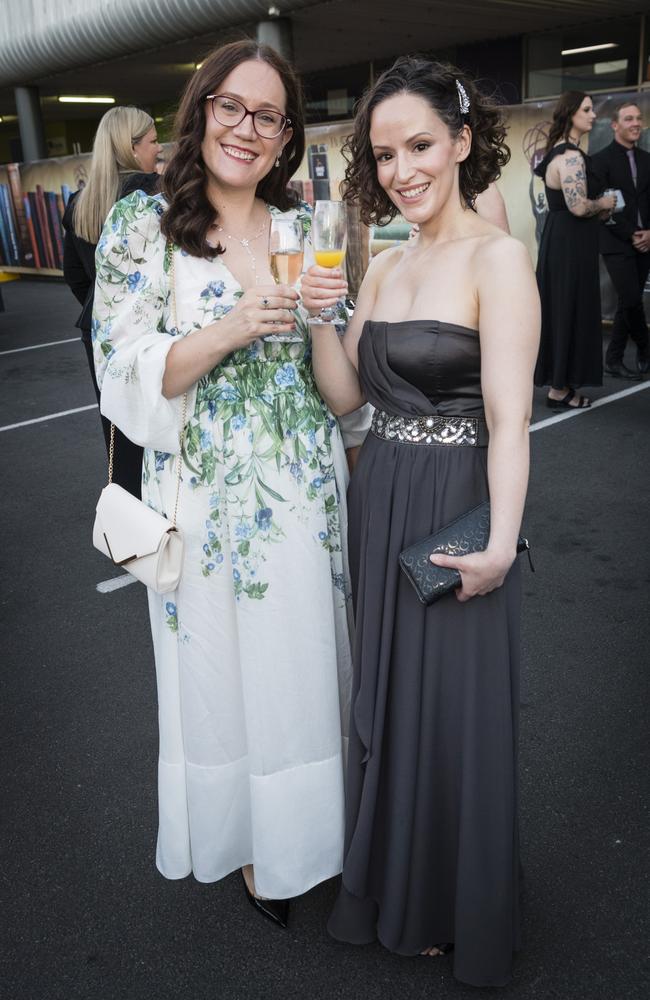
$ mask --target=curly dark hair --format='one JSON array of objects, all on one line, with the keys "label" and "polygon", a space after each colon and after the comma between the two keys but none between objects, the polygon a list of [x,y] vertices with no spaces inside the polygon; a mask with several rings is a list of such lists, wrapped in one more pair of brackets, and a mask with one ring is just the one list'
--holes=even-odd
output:
[{"label": "curly dark hair", "polygon": [[561,95],[554,109],[552,121],[545,150],[546,153],[561,140],[567,140],[572,126],[572,118],[579,109],[582,103],[589,95],[584,92],[568,91]]},{"label": "curly dark hair", "polygon": [[[505,145],[506,127],[502,110],[492,99],[480,93],[472,79],[450,64],[434,62],[420,56],[400,57],[363,96],[357,107],[353,133],[344,144],[343,153],[347,161],[343,199],[358,204],[363,223],[382,225],[394,218],[398,210],[378,182],[377,167],[371,146],[370,133],[372,113],[377,106],[388,98],[404,93],[416,95],[424,99],[444,122],[453,138],[459,136],[465,124],[469,126],[472,136],[472,145],[469,157],[460,163],[459,185],[462,199],[469,206],[473,206],[475,198],[500,176],[501,171],[510,158],[510,149]],[[470,104],[468,113],[461,112],[457,82],[464,88]]]},{"label": "curly dark hair", "polygon": [[214,224],[217,214],[206,193],[207,182],[206,168],[200,151],[205,132],[205,96],[217,91],[225,79],[240,63],[251,60],[262,60],[275,69],[282,81],[286,96],[286,115],[290,120],[293,133],[280,158],[280,166],[271,170],[258,184],[256,195],[283,211],[295,206],[298,196],[287,188],[288,181],[300,165],[305,149],[305,131],[302,89],[294,70],[274,49],[251,40],[243,40],[225,45],[208,55],[185,88],[174,123],[176,147],[162,178],[162,190],[168,204],[161,221],[161,228],[164,235],[192,256],[213,258],[224,251],[223,246],[210,247],[206,239],[209,228]]}]

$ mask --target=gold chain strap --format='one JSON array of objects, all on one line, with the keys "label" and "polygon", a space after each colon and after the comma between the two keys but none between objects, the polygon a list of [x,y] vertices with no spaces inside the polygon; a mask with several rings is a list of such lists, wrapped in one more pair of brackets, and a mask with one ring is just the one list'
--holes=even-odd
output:
[{"label": "gold chain strap", "polygon": [[[183,397],[179,438],[180,449],[177,462],[176,487],[174,509],[171,524],[175,529],[176,525],[180,490],[182,466],[182,454],[184,443],[188,396],[186,391]],[[173,327],[178,331],[176,301],[174,254],[173,244],[167,240],[165,251],[165,256],[169,265],[170,281],[170,292]],[[109,453],[108,482],[112,484],[114,461],[115,437],[115,425],[111,422],[111,427]]]}]

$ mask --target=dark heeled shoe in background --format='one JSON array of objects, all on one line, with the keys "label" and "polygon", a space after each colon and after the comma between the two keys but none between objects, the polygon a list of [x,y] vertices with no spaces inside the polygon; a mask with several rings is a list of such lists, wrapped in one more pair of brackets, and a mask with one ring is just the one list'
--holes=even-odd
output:
[{"label": "dark heeled shoe in background", "polygon": [[286,929],[288,924],[289,906],[289,899],[275,900],[256,897],[249,889],[243,870],[241,870],[242,880],[244,885],[246,896],[251,904],[260,914],[279,926]]}]

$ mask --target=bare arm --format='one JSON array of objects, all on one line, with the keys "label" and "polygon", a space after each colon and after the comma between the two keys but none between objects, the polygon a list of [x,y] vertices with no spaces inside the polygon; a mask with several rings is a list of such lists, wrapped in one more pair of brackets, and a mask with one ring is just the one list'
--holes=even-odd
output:
[{"label": "bare arm", "polygon": [[533,373],[539,343],[540,311],[537,288],[529,256],[523,245],[510,238],[493,240],[477,254],[477,287],[480,311],[481,377],[486,419],[489,431],[488,462],[488,478],[491,512],[491,527],[488,548],[483,552],[459,558],[436,555],[430,557],[435,564],[459,569],[463,584],[457,595],[461,602],[501,586],[516,556],[516,545],[523,512],[529,471],[529,424],[532,403]]},{"label": "bare arm", "polygon": [[581,154],[572,151],[568,151],[558,158],[559,179],[566,204],[570,212],[578,217],[591,217],[605,211],[611,211],[616,205],[615,195],[607,195],[591,201],[587,196],[587,184],[584,160]]},{"label": "bare arm", "polygon": [[[358,344],[364,324],[370,317],[374,305],[379,278],[392,251],[386,251],[371,262],[361,287],[352,319],[342,340],[340,340],[333,325],[312,326],[313,367],[318,388],[325,401],[334,414],[340,416],[359,408],[366,402],[358,377]],[[314,267],[303,277],[302,290],[304,305],[313,312],[318,312],[323,299],[319,297],[319,272],[325,269]]]},{"label": "bare arm", "polygon": [[529,466],[529,425],[532,403],[533,372],[539,346],[540,310],[537,287],[528,252],[518,241],[509,240],[487,249],[479,270],[480,331],[481,343],[481,381],[489,432],[488,461],[488,477],[491,508],[491,528],[488,549],[509,564],[514,560],[526,494]]},{"label": "bare arm", "polygon": [[[246,292],[232,311],[221,319],[186,337],[179,338],[168,352],[162,386],[163,395],[169,399],[180,396],[236,349],[247,346],[255,340],[266,335],[293,331],[295,324],[291,310],[295,309],[298,296],[293,288],[281,286],[259,286]],[[268,308],[262,306],[263,297],[268,300]]]}]

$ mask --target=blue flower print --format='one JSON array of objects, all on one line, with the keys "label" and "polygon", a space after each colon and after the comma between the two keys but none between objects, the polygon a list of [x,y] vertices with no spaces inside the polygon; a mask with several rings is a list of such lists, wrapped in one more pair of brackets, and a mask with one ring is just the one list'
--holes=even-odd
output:
[{"label": "blue flower print", "polygon": [[269,508],[258,509],[255,515],[255,520],[260,530],[267,530],[270,528],[273,511]]},{"label": "blue flower print", "polygon": [[315,477],[312,481],[311,485],[316,489],[319,489],[322,485],[322,478],[320,477]]},{"label": "blue flower print", "polygon": [[128,275],[127,280],[128,291],[133,293],[146,286],[147,280],[146,276],[142,275],[140,271],[136,271],[133,273]]},{"label": "blue flower print", "polygon": [[240,521],[235,528],[235,537],[239,539],[246,539],[250,537],[253,530],[251,526],[244,521]]},{"label": "blue flower print", "polygon": [[209,418],[212,422],[214,420],[217,410],[217,406],[215,400],[212,399],[208,400],[207,409]]},{"label": "blue flower print", "polygon": [[233,577],[235,581],[239,581],[241,578],[240,572],[234,568],[233,573]]},{"label": "blue flower print", "polygon": [[238,553],[233,551],[232,553],[231,551],[231,561],[234,566],[237,563],[239,558]]},{"label": "blue flower print", "polygon": [[222,281],[212,281],[208,283],[207,287],[202,290],[200,294],[200,298],[206,298],[213,297],[220,298],[223,294],[225,287],[225,283]]},{"label": "blue flower print", "polygon": [[171,457],[171,453],[166,453],[155,451],[155,469],[157,472],[163,470],[166,461]]},{"label": "blue flower print", "polygon": [[292,462],[289,467],[290,474],[299,482],[301,482],[303,478],[303,470],[301,464],[298,462]]},{"label": "blue flower print", "polygon": [[201,430],[200,435],[200,445],[202,450],[208,450],[212,448],[213,441],[212,436],[209,432],[205,430]]},{"label": "blue flower print", "polygon": [[278,370],[275,375],[274,381],[278,386],[282,387],[295,385],[297,380],[297,372],[295,366],[287,361]]},{"label": "blue flower print", "polygon": [[165,606],[166,618],[166,624],[173,633],[178,633],[178,618],[176,605],[172,602],[166,602]]},{"label": "blue flower print", "polygon": [[226,383],[218,389],[218,398],[223,401],[232,402],[239,400],[239,392],[234,386],[229,383]]},{"label": "blue flower print", "polygon": [[216,557],[216,562],[217,564],[221,564],[223,562],[224,558],[222,553],[218,553]]},{"label": "blue flower print", "polygon": [[324,531],[320,531],[318,535],[319,539],[322,541],[326,540],[328,536],[327,532]]},{"label": "blue flower print", "polygon": [[246,424],[246,417],[242,414],[236,414],[233,418],[231,422],[231,426],[233,430],[237,431],[243,428]]}]

